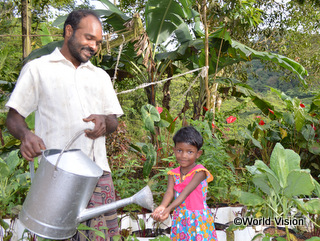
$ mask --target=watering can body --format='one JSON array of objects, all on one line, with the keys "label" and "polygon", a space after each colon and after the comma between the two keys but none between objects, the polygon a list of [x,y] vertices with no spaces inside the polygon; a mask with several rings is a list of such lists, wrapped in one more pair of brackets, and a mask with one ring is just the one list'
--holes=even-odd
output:
[{"label": "watering can body", "polygon": [[56,166],[56,162],[61,150],[52,149],[44,151],[38,168],[31,186],[26,198],[19,216],[20,221],[30,230],[34,233],[42,237],[47,238],[64,239],[75,234],[78,223],[77,217],[87,206],[96,185],[103,172],[102,169],[89,159],[84,153],[79,150],[69,150],[63,153],[58,166]]},{"label": "watering can body", "polygon": [[56,149],[50,149],[44,151],[38,168],[33,180],[29,191],[19,214],[19,219],[28,230],[37,235],[44,238],[59,240],[71,238],[76,232],[79,223],[107,212],[133,203],[137,204],[149,210],[153,210],[153,197],[150,188],[147,186],[131,197],[127,198],[111,203],[92,208],[86,209],[86,208],[95,188],[96,184],[103,173],[102,169],[98,166],[80,150],[76,149],[64,151]]}]

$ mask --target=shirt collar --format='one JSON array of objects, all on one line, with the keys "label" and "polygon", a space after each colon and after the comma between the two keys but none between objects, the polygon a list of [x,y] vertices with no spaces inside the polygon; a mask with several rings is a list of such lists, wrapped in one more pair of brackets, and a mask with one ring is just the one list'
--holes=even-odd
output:
[{"label": "shirt collar", "polygon": [[[54,62],[63,61],[71,62],[65,58],[61,52],[59,47],[55,47],[57,48],[52,52],[51,59],[51,61],[56,61]],[[85,63],[81,63],[79,67],[81,68],[85,67],[90,68],[94,68],[94,66],[91,62],[90,60]]]}]

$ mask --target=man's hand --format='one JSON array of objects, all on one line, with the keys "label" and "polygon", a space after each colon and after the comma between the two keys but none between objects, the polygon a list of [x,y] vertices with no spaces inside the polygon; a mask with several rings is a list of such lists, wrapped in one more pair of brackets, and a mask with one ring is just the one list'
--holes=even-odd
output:
[{"label": "man's hand", "polygon": [[115,131],[118,125],[118,123],[117,119],[115,115],[111,115],[105,116],[107,115],[101,115],[93,114],[88,117],[83,119],[84,122],[93,122],[95,125],[93,130],[85,130],[86,136],[94,140],[101,136],[108,134],[109,134]]},{"label": "man's hand", "polygon": [[42,139],[33,133],[34,132],[28,131],[24,136],[21,141],[20,151],[24,158],[29,161],[33,161],[33,158],[38,156],[41,155],[41,150],[45,150],[46,148],[44,143]]},{"label": "man's hand", "polygon": [[33,132],[29,130],[24,117],[18,113],[15,109],[11,108],[10,107],[7,117],[6,124],[9,131],[13,136],[21,141],[20,151],[24,158],[29,161],[33,161],[33,158],[40,155],[42,150],[46,149],[45,145],[42,139],[34,134]]}]

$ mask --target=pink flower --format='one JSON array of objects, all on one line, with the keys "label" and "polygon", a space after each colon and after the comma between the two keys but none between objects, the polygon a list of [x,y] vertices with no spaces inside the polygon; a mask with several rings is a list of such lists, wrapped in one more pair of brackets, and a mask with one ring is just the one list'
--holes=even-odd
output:
[{"label": "pink flower", "polygon": [[302,103],[300,103],[300,107],[305,108],[305,105]]},{"label": "pink flower", "polygon": [[261,116],[257,116],[254,118],[261,119]]},{"label": "pink flower", "polygon": [[259,125],[265,125],[265,122],[262,120],[260,120]]},{"label": "pink flower", "polygon": [[201,234],[197,234],[196,239],[196,241],[202,241],[203,239],[203,238]]},{"label": "pink flower", "polygon": [[228,124],[233,123],[235,121],[236,121],[237,118],[233,116],[229,116],[226,120]]},{"label": "pink flower", "polygon": [[270,113],[274,114],[274,111],[270,109],[268,109]]},{"label": "pink flower", "polygon": [[161,107],[156,107],[157,111],[158,109],[159,114],[161,114],[163,110],[163,108]]}]

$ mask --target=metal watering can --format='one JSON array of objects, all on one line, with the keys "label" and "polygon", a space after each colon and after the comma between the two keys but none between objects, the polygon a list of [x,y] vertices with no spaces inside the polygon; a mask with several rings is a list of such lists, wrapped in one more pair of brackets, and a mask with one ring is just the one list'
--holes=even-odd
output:
[{"label": "metal watering can", "polygon": [[41,237],[51,239],[67,239],[71,237],[76,233],[79,223],[98,216],[111,210],[120,208],[133,203],[137,204],[149,210],[153,210],[153,197],[150,188],[147,186],[131,197],[97,207],[86,209],[97,183],[103,173],[102,169],[98,166],[79,149],[75,149],[67,150],[74,140],[84,132],[82,131],[75,136],[67,145],[63,150],[55,149],[48,149],[43,152],[39,166],[33,180],[29,191],[19,214],[19,219],[26,228],[33,233]]}]

